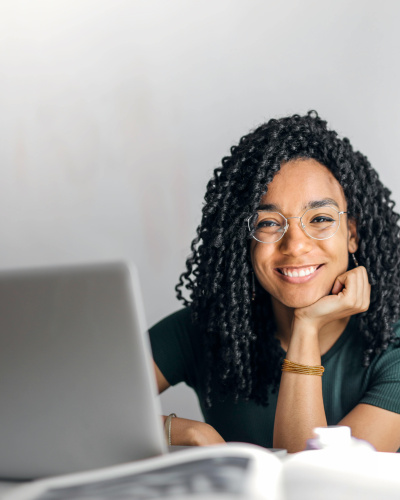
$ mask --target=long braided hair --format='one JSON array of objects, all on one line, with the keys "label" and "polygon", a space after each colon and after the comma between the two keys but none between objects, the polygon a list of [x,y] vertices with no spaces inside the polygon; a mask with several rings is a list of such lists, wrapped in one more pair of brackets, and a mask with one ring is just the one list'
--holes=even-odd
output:
[{"label": "long braided hair", "polygon": [[[211,406],[216,385],[219,397],[224,399],[228,394],[235,399],[253,400],[262,405],[268,405],[267,385],[277,388],[281,374],[280,366],[282,351],[275,335],[275,326],[269,294],[256,282],[256,300],[252,302],[252,269],[248,251],[249,235],[245,222],[256,211],[262,196],[283,163],[297,158],[313,158],[328,168],[343,188],[348,205],[348,213],[356,220],[359,242],[356,258],[366,268],[372,288],[370,306],[367,312],[357,315],[358,328],[363,335],[365,346],[363,364],[367,367],[373,356],[386,349],[394,340],[393,323],[399,318],[400,262],[400,229],[398,223],[400,216],[393,210],[395,203],[390,197],[391,193],[383,184],[365,156],[353,150],[348,138],[339,138],[315,112],[311,111],[305,116],[295,115],[279,119],[273,119],[241,138],[238,145],[231,148],[231,155],[223,158],[221,167],[217,168],[207,186],[201,222],[191,246],[192,253],[186,262],[186,272],[182,273],[176,288],[178,299],[191,308],[193,322],[198,324],[203,334],[208,366],[205,381],[205,404]],[[185,287],[190,292],[187,299],[182,292]]]}]

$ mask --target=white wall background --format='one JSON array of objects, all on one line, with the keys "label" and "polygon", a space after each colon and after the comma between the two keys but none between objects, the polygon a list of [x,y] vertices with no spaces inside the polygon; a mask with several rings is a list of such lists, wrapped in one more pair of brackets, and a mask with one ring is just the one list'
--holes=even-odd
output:
[{"label": "white wall background", "polygon": [[[399,1],[392,0],[301,0],[214,0],[210,1],[170,0],[125,1],[121,0],[0,0],[0,264],[1,268],[122,258],[134,260],[139,267],[149,325],[180,307],[172,290],[183,267],[200,215],[207,179],[231,146],[250,129],[270,118],[314,109],[367,156],[400,202],[400,179],[398,145],[400,138]],[[179,387],[162,396],[164,411],[199,419],[197,403],[189,391]]]}]

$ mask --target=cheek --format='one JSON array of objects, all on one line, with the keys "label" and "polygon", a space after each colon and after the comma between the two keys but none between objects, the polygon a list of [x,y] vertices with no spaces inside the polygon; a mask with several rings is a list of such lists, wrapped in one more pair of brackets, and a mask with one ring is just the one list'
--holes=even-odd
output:
[{"label": "cheek", "polygon": [[272,261],[273,255],[273,249],[271,249],[269,245],[263,244],[258,242],[254,240],[250,247],[250,253],[253,269],[264,269],[262,270],[268,269],[268,264]]},{"label": "cheek", "polygon": [[335,240],[331,242],[332,244],[327,248],[325,253],[330,256],[331,261],[337,266],[339,272],[344,272],[348,269],[349,259],[348,244],[347,239],[347,235],[342,236],[342,237]]},{"label": "cheek", "polygon": [[264,245],[261,243],[251,246],[251,261],[254,273],[257,279],[260,284],[267,292],[271,293],[275,287],[274,283],[276,279],[274,275],[273,259],[274,253],[268,245]]}]

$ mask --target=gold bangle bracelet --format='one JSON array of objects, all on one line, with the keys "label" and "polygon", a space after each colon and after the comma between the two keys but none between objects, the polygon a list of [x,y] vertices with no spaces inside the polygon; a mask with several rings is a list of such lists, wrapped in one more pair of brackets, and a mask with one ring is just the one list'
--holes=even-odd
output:
[{"label": "gold bangle bracelet", "polygon": [[284,359],[282,367],[282,371],[291,372],[300,374],[313,375],[322,376],[324,372],[324,367],[320,365],[314,366],[305,365],[293,362],[289,360]]}]

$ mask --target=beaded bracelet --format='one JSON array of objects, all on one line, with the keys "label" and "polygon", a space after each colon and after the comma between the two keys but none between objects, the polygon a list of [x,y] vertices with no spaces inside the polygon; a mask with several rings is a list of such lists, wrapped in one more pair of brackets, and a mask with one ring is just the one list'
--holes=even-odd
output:
[{"label": "beaded bracelet", "polygon": [[297,363],[284,359],[282,367],[282,371],[291,372],[301,374],[313,375],[322,376],[324,372],[324,367],[320,365],[314,366],[305,365]]},{"label": "beaded bracelet", "polygon": [[171,419],[178,416],[174,413],[170,413],[172,414],[168,415],[165,421],[164,428],[166,440],[168,445],[171,446]]}]

